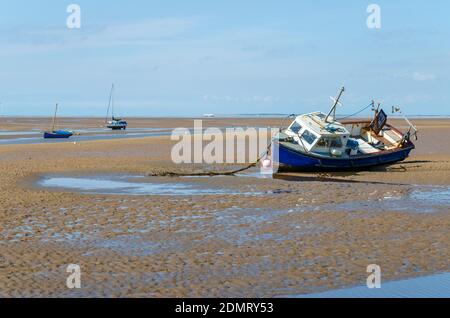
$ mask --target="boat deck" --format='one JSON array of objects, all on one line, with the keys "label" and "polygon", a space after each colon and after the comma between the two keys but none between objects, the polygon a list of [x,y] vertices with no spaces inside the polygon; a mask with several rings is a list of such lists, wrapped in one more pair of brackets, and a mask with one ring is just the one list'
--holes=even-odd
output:
[{"label": "boat deck", "polygon": [[[354,155],[350,155],[347,153],[342,153],[342,155],[335,159],[355,159],[359,157],[364,157],[368,155],[382,154],[384,152],[390,151],[395,149],[390,141],[385,138],[381,136],[371,136],[381,142],[385,145],[385,149],[380,149],[375,147],[361,138],[355,139],[359,145],[358,153]],[[294,151],[319,157],[330,158],[329,154],[320,153],[306,150],[302,145],[294,141],[282,141],[290,137],[286,133],[280,132],[278,136],[279,142],[281,145]]]}]

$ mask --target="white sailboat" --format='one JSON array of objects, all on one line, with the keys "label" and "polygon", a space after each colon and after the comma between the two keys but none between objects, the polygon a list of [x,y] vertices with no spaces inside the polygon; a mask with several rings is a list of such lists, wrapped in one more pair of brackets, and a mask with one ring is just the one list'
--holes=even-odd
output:
[{"label": "white sailboat", "polygon": [[[105,122],[107,128],[109,128],[113,130],[126,130],[127,126],[128,125],[126,121],[120,118],[116,118],[114,115],[114,95],[113,97],[114,89],[114,84],[112,84],[108,106]],[[109,115],[111,109],[111,120],[109,120]]]}]

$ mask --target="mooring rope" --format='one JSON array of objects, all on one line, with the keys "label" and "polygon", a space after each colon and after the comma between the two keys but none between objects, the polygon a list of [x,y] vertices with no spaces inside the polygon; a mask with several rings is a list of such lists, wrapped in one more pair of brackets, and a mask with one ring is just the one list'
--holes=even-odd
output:
[{"label": "mooring rope", "polygon": [[[209,176],[234,176],[239,173],[250,169],[254,167],[259,163],[260,163],[263,158],[269,154],[272,145],[272,141],[268,146],[264,153],[260,155],[258,159],[254,162],[247,166],[236,170],[228,171],[213,171],[193,173],[187,173],[170,171],[156,172],[150,172],[147,176],[162,177],[186,177]],[[284,118],[281,124],[281,129],[282,129],[286,120],[293,117],[298,116],[295,114],[290,114]]]},{"label": "mooring rope", "polygon": [[342,118],[336,119],[336,121],[340,121],[345,119],[350,118],[357,115],[367,109],[373,105],[371,102],[369,105],[363,108],[357,112],[348,116]]},{"label": "mooring rope", "polygon": [[238,173],[243,172],[250,169],[254,167],[266,156],[267,156],[273,143],[270,143],[265,152],[259,156],[259,157],[256,161],[245,167],[241,168],[231,171],[223,171],[221,172],[217,171],[213,171],[193,173],[187,173],[170,171],[158,172],[150,172],[147,176],[160,177],[186,177],[209,176],[234,176]]}]

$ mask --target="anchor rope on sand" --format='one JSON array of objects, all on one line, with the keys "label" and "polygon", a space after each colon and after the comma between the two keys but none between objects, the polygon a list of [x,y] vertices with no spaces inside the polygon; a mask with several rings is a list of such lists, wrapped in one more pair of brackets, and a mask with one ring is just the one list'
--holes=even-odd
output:
[{"label": "anchor rope on sand", "polygon": [[[254,162],[247,166],[236,170],[218,172],[220,171],[213,171],[193,173],[187,173],[170,171],[156,172],[152,172],[148,174],[148,176],[161,177],[184,177],[207,176],[233,176],[238,173],[243,172],[250,169],[254,167],[259,163],[260,163],[262,159],[268,155],[272,146],[272,141],[268,146],[264,153],[260,155],[258,159]],[[286,120],[298,116],[295,114],[290,114],[283,119],[281,123],[281,127],[283,127]],[[280,128],[279,132],[283,130],[283,128]]]},{"label": "anchor rope on sand", "polygon": [[208,176],[233,176],[239,173],[250,169],[254,167],[265,157],[269,154],[272,144],[271,142],[264,153],[260,155],[256,161],[245,167],[236,170],[228,171],[214,171],[191,173],[176,172],[172,171],[168,171],[149,173],[148,176],[159,177],[185,177]]}]

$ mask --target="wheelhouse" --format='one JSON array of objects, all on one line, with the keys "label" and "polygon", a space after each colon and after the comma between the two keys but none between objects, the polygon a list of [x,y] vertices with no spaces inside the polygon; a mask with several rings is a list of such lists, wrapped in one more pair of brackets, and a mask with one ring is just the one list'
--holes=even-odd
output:
[{"label": "wheelhouse", "polygon": [[291,137],[307,152],[313,152],[321,154],[329,154],[332,152],[336,154],[340,152],[344,154],[350,134],[350,133],[345,126],[340,123],[335,121],[329,122],[325,122],[327,115],[321,112],[316,112],[299,116],[298,116],[288,128],[285,132],[285,134]]}]

